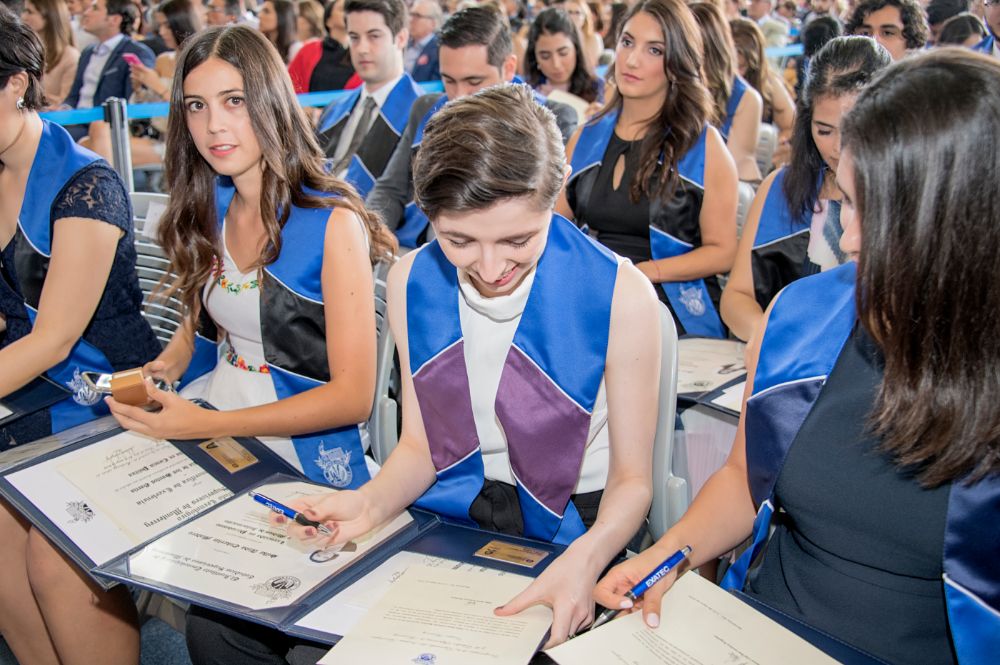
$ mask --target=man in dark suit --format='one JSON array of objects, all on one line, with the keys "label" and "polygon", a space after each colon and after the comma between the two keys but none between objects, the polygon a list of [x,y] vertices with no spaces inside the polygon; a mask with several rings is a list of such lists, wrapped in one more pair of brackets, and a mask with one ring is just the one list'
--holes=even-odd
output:
[{"label": "man in dark suit", "polygon": [[346,0],[344,9],[352,63],[356,72],[365,84],[330,104],[323,112],[317,125],[318,139],[330,161],[331,172],[351,184],[363,198],[369,192],[393,153],[404,129],[413,103],[421,95],[421,89],[403,69],[403,53],[408,35],[406,27],[407,10],[403,0]]},{"label": "man in dark suit", "polygon": [[[138,18],[137,8],[128,0],[94,0],[83,13],[81,27],[98,40],[98,44],[86,47],[81,54],[74,82],[62,106],[68,108],[89,108],[98,106],[111,97],[128,98],[132,93],[131,71],[127,61],[123,58],[123,54],[133,54],[146,66],[152,68],[155,63],[155,56],[149,48],[135,41],[129,36]],[[78,140],[87,133],[87,125],[79,125],[66,128]]]},{"label": "man in dark suit", "polygon": [[441,27],[442,15],[439,3],[435,0],[418,0],[413,4],[410,14],[409,30],[410,36],[409,43],[405,52],[405,69],[416,82],[440,80],[437,30]]}]

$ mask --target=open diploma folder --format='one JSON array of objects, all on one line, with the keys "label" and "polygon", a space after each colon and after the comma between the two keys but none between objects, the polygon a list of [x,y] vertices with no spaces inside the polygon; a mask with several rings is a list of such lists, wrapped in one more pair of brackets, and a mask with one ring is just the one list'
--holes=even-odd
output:
[{"label": "open diploma folder", "polygon": [[0,475],[0,494],[65,553],[106,587],[114,583],[95,574],[97,569],[237,493],[245,491],[277,473],[298,473],[256,439],[220,439],[186,443],[157,440],[117,428],[92,434],[93,429],[83,428],[81,438],[62,443],[30,460],[8,467]]}]

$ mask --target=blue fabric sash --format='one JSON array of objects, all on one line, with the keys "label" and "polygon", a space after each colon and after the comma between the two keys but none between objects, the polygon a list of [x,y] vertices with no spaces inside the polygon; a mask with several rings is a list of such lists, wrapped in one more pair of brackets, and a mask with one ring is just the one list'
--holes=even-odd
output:
[{"label": "blue fabric sash", "polygon": [[733,121],[739,104],[749,85],[741,76],[737,75],[734,79],[731,93],[726,106],[726,116],[722,125],[719,129],[720,133],[727,142],[731,130]]},{"label": "blue fabric sash", "polygon": [[[673,311],[681,322],[688,335],[720,338],[726,336],[721,321],[703,279],[681,282],[661,282],[660,286],[666,295]],[[570,181],[593,168],[599,168],[618,119],[618,112],[611,112],[598,120],[584,126],[579,137],[571,162],[572,169]],[[706,131],[703,131],[697,142],[678,162],[678,175],[688,183],[704,191],[705,151]],[[686,254],[694,249],[693,245],[678,238],[667,229],[658,227],[650,223],[650,241],[651,255],[654,260],[670,258]]]},{"label": "blue fabric sash", "polygon": [[[287,353],[275,353],[274,348],[288,346],[289,341],[275,341],[288,334],[288,330],[270,325],[266,322],[285,320],[291,325],[284,312],[277,316],[267,308],[282,303],[288,311],[295,311],[295,304],[301,309],[300,317],[322,319],[324,303],[320,279],[325,245],[325,230],[331,209],[312,209],[293,207],[282,233],[282,250],[276,261],[265,268],[264,288],[271,291],[266,299],[262,289],[261,306],[262,337],[271,377],[278,400],[284,399],[321,385],[329,380],[328,367],[288,367],[299,359]],[[307,478],[339,488],[356,488],[371,479],[365,461],[360,425],[349,425],[319,432],[291,437],[300,463]],[[317,334],[290,342],[298,347],[302,357],[326,359],[325,332],[322,320],[314,320],[310,326]],[[186,379],[194,378],[196,372],[214,368],[217,358],[216,345],[200,336],[196,341],[195,357]],[[225,215],[236,191],[229,178],[218,178],[215,195],[220,233]]]},{"label": "blue fabric sash", "polygon": [[995,41],[995,37],[993,35],[989,35],[971,49],[973,50],[988,55],[993,55]]},{"label": "blue fabric sash", "polygon": [[788,170],[781,168],[772,181],[761,212],[758,228],[754,240],[753,250],[757,250],[766,245],[775,243],[808,230],[810,226],[810,220],[794,215],[789,209],[783,183]]},{"label": "blue fabric sash", "polygon": [[[396,84],[379,110],[379,114],[389,128],[395,134],[397,142],[405,127],[412,104],[424,91],[408,74],[404,74]],[[359,87],[332,104],[323,113],[317,128],[319,133],[325,132],[347,118],[360,98],[364,87]],[[359,151],[352,158],[344,179],[354,187],[363,199],[371,190],[379,174],[373,174],[370,166],[363,161]]]},{"label": "blue fabric sash", "polygon": [[[43,119],[41,136],[35,158],[29,173],[18,221],[20,231],[35,253],[48,259],[51,254],[51,237],[53,222],[51,216],[53,203],[64,187],[79,171],[100,159],[98,155],[78,145],[62,127]],[[46,372],[48,377],[61,385],[69,386],[76,371],[113,372],[111,364],[101,351],[81,338],[74,346],[66,359]],[[68,398],[53,406],[50,411],[52,431],[57,432],[108,414],[103,400],[92,406],[83,406]],[[29,321],[33,326],[38,312],[25,301]]]},{"label": "blue fabric sash", "polygon": [[[849,263],[790,284],[774,303],[762,343],[753,389],[745,409],[746,451],[750,490],[759,510],[753,526],[753,544],[729,570],[721,585],[728,589],[743,589],[750,565],[763,548],[769,534],[770,521],[775,509],[773,492],[779,474],[796,435],[815,402],[856,321],[855,296],[855,263]],[[943,581],[950,629],[956,653],[962,665],[992,663],[1000,652],[1000,568],[996,563],[1000,548],[995,526],[1000,510],[1000,476],[995,474],[977,483],[953,482],[949,496],[943,555]]]},{"label": "blue fabric sash", "polygon": [[[496,413],[506,436],[511,465],[516,481],[526,536],[566,544],[586,531],[570,498],[578,480],[592,414],[605,368],[612,301],[617,274],[617,261],[611,253],[579,232],[571,222],[554,214],[544,252],[536,268],[535,279],[503,369],[495,403]],[[418,506],[469,523],[469,508],[484,483],[484,467],[473,415],[459,311],[458,274],[435,240],[420,251],[412,266],[407,287],[407,313],[410,366],[438,480],[417,502]]]}]

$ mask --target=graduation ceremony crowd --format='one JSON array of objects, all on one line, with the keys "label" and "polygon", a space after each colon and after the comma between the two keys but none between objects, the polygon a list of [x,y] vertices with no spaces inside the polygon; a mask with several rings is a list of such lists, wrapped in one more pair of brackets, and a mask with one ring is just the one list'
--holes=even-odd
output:
[{"label": "graduation ceremony crowd", "polygon": [[[334,533],[287,523],[298,540],[340,543],[365,533],[411,505],[490,530],[568,546],[533,584],[495,612],[507,617],[540,603],[554,610],[549,646],[571,639],[604,607],[637,610],[653,628],[674,571],[634,605],[623,594],[676,549],[694,548],[679,573],[722,561],[718,581],[887,663],[980,663],[1000,660],[1000,654],[1000,359],[1000,14],[999,0],[635,0],[626,4],[577,0],[328,0],[6,0],[0,6],[0,401],[41,375],[71,387],[76,373],[136,368],[177,387],[177,393],[146,385],[155,410],[105,400],[87,407],[68,400],[0,427],[0,450],[21,445],[110,413],[123,428],[161,439],[256,436],[308,478],[338,490],[294,505]],[[139,617],[129,588],[102,589],[10,505],[0,499],[0,633],[20,664],[137,664],[140,657]],[[745,340],[748,386],[732,452],[677,523],[651,545],[647,528],[663,354],[675,353],[676,334]],[[161,288],[181,302],[186,319],[164,347],[143,317],[130,192],[111,164],[111,129],[104,121],[64,127],[43,117],[45,111],[94,108],[110,97],[169,104],[169,116],[131,124],[131,163],[156,175],[169,200],[155,233],[174,274]],[[184,632],[192,663],[314,663],[325,648],[192,605]],[[398,355],[402,419],[398,445],[380,468],[366,451],[376,376],[375,265],[388,261],[388,316]],[[347,90],[325,108],[302,108],[295,94]],[[342,448],[349,470],[332,475],[324,449]],[[798,57],[772,54],[801,43]]]}]

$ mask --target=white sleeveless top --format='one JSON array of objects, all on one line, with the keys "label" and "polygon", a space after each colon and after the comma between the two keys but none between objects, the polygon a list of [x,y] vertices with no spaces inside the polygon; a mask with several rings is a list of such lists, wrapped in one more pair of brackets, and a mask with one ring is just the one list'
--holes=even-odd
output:
[{"label": "white sleeveless top", "polygon": [[[529,273],[513,292],[508,295],[488,298],[478,292],[465,271],[459,269],[459,313],[464,342],[464,354],[469,380],[472,409],[483,458],[486,478],[515,485],[508,454],[506,438],[495,412],[495,401],[504,364],[533,283],[535,272]],[[593,412],[579,480],[573,493],[582,493],[602,490],[606,485],[609,461],[609,448],[605,381],[603,376]]]},{"label": "white sleeveless top", "polygon": [[[263,347],[260,320],[260,271],[254,269],[246,273],[240,271],[225,245],[225,222],[221,234],[222,262],[213,272],[203,291],[204,306],[224,337],[219,346],[218,360],[215,369],[208,374],[203,398],[219,410],[232,410],[257,406],[277,401],[277,396],[269,374],[259,372],[260,368],[266,366]],[[290,437],[257,437],[287,462],[301,471],[302,469]]]}]

